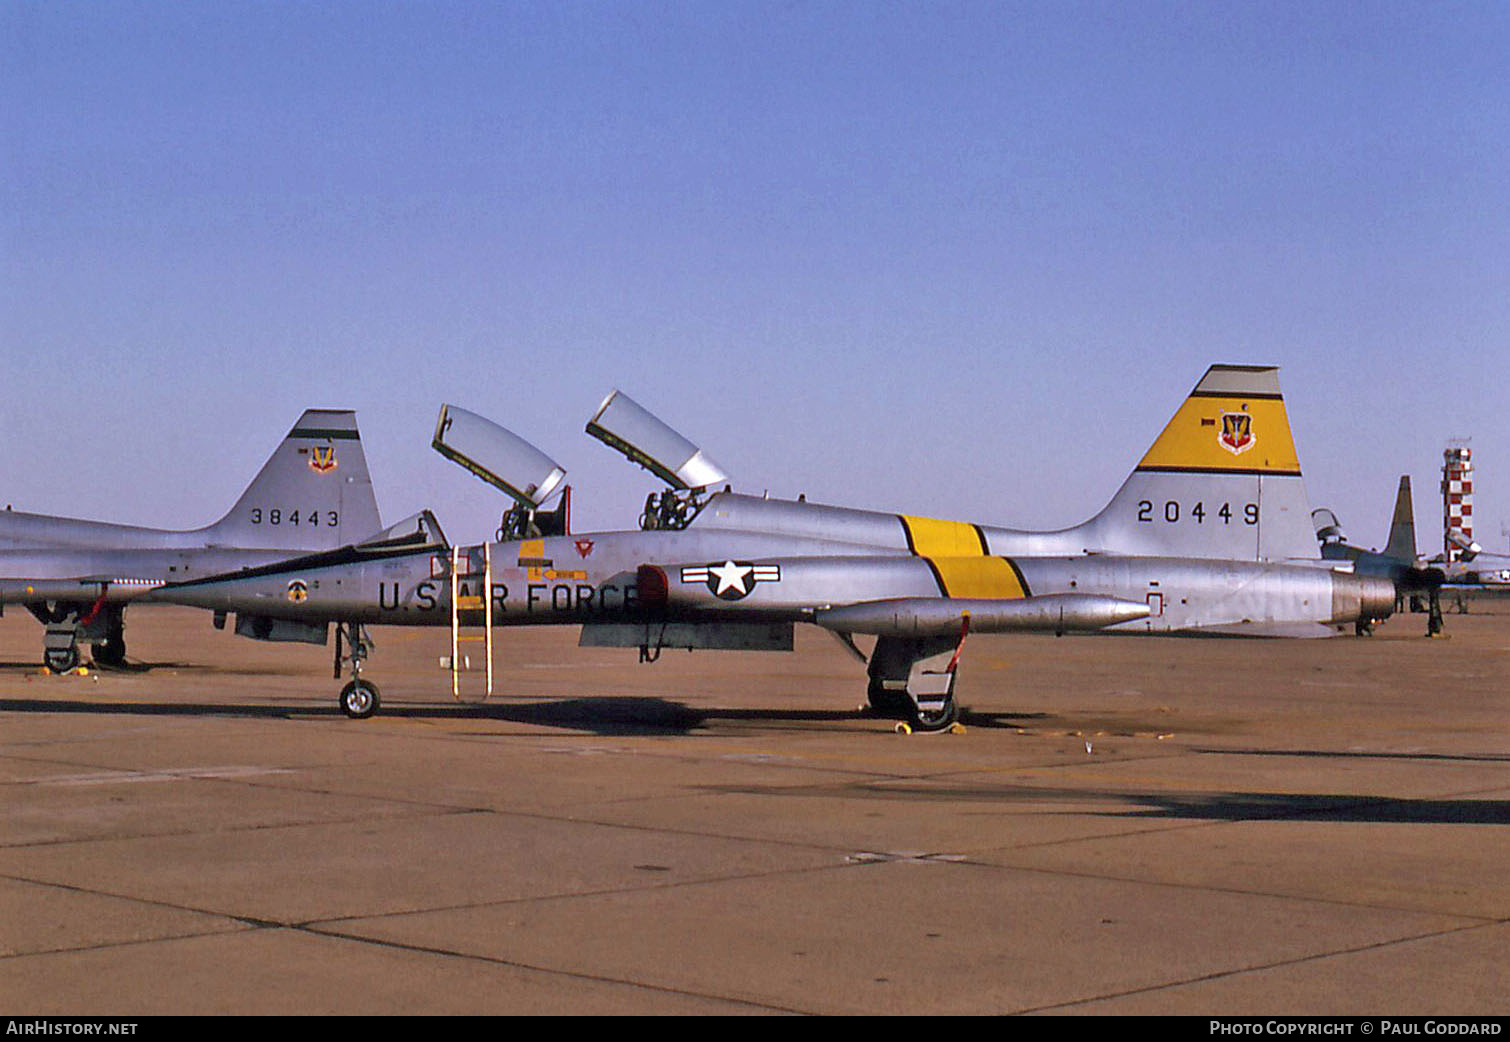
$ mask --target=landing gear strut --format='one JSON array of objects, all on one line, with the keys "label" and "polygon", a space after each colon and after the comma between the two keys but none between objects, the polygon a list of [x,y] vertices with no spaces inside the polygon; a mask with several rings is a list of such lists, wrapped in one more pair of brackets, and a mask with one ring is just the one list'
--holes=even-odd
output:
[{"label": "landing gear strut", "polygon": [[124,636],[124,626],[123,611],[107,609],[102,621],[105,629],[103,639],[97,639],[92,647],[92,659],[97,665],[115,668],[123,667],[126,663],[126,644]]},{"label": "landing gear strut", "polygon": [[87,606],[69,602],[29,603],[27,608],[45,628],[42,663],[50,672],[64,675],[78,667],[80,660],[78,637],[81,616]]},{"label": "landing gear strut", "polygon": [[356,719],[364,719],[374,714],[381,704],[377,686],[361,677],[362,663],[371,652],[373,646],[370,637],[358,622],[338,624],[336,628],[334,674],[336,679],[341,678],[343,666],[349,663],[352,678],[341,690],[339,698],[340,707],[347,716]]},{"label": "landing gear strut", "polygon": [[883,718],[904,720],[909,718],[913,703],[905,691],[888,690],[883,680],[873,676],[869,681],[867,691],[867,698],[870,711]]},{"label": "landing gear strut", "polygon": [[963,619],[959,636],[938,636],[922,638],[879,637],[868,666],[869,683],[867,693],[871,709],[881,716],[903,719],[896,727],[900,733],[935,733],[954,729],[958,722],[959,708],[954,697],[957,665],[968,630],[968,619]]}]

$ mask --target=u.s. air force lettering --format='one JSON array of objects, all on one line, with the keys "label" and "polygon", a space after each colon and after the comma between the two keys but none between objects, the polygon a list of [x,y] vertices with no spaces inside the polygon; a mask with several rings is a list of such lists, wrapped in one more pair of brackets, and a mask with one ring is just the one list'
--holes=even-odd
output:
[{"label": "u.s. air force lettering", "polygon": [[[587,616],[633,612],[637,604],[637,589],[633,584],[596,586],[588,583],[542,583],[528,582],[511,594],[510,585],[495,582],[489,589],[493,612],[500,614],[514,613],[535,614],[573,613]],[[378,607],[385,612],[415,611],[431,612],[442,606],[448,590],[445,585],[432,580],[423,580],[414,585],[406,598],[401,581],[382,581],[378,583]],[[481,579],[461,582],[457,589],[457,606],[460,611],[483,611]]]}]

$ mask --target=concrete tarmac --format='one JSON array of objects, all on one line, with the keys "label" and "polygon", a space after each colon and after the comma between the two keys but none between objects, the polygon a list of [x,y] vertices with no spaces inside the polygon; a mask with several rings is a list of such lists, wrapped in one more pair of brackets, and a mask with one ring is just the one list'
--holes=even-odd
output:
[{"label": "concrete tarmac", "polygon": [[1463,1015],[1510,1014],[1510,616],[1449,616],[1447,640],[1425,640],[1423,616],[1396,617],[1372,639],[1260,641],[1034,636],[970,637],[959,681],[965,734],[905,737],[863,712],[864,668],[824,633],[799,630],[796,654],[665,652],[660,663],[639,665],[634,651],[577,649],[575,627],[501,633],[497,693],[484,704],[455,704],[444,670],[448,631],[381,629],[367,672],[384,693],[379,716],[352,722],[337,711],[329,648],[260,644],[212,630],[207,612],[140,606],[127,613],[130,669],[59,677],[41,675],[41,628],[18,609],[0,619],[0,1007],[8,1015],[929,1013]]}]

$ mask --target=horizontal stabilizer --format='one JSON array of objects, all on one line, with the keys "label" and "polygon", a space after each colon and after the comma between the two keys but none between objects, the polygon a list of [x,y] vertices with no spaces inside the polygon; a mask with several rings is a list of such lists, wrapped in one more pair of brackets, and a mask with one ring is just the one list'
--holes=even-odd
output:
[{"label": "horizontal stabilizer", "polygon": [[1207,636],[1302,639],[1322,639],[1338,636],[1340,631],[1336,628],[1319,622],[1244,622],[1238,623],[1188,628],[1180,631],[1188,635]]}]

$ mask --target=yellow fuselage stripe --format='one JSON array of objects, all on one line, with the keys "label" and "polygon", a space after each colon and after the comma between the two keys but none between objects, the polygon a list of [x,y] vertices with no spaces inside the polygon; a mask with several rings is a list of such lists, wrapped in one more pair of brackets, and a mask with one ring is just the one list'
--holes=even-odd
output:
[{"label": "yellow fuselage stripe", "polygon": [[966,557],[983,555],[986,551],[980,531],[976,526],[966,523],[902,516],[901,519],[906,529],[910,547],[915,555],[927,557]]},{"label": "yellow fuselage stripe", "polygon": [[1006,558],[975,556],[971,557],[932,557],[928,559],[938,578],[945,596],[952,598],[994,600],[1019,599],[1028,596],[1018,572]]},{"label": "yellow fuselage stripe", "polygon": [[927,560],[939,584],[941,593],[946,597],[964,599],[1021,599],[1027,595],[1021,576],[1007,558],[987,556],[984,533],[976,526],[966,523],[901,516],[910,547],[915,555]]}]

